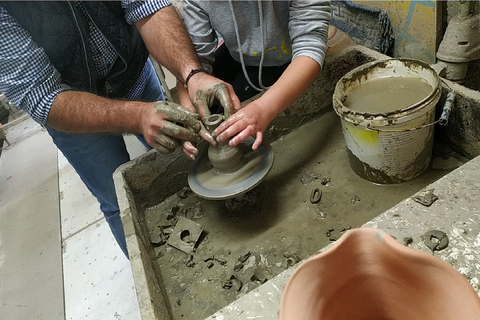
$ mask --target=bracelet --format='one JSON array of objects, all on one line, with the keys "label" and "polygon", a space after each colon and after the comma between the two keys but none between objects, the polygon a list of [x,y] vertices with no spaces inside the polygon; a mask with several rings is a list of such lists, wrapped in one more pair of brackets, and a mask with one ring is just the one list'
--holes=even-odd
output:
[{"label": "bracelet", "polygon": [[191,77],[197,73],[203,72],[209,74],[211,73],[207,70],[202,68],[200,69],[192,69],[186,78],[186,80],[184,84],[184,88],[188,91],[188,83]]}]

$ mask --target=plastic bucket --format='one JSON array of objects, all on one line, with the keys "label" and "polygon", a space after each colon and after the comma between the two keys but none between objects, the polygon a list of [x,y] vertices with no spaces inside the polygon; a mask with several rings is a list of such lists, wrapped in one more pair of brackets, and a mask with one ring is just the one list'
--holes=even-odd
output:
[{"label": "plastic bucket", "polygon": [[[441,96],[441,84],[439,76],[428,64],[412,59],[388,59],[371,62],[360,66],[350,71],[337,82],[333,96],[333,106],[335,111],[341,118],[343,133],[351,167],[356,174],[365,179],[376,183],[385,184],[406,182],[418,176],[429,166],[432,152],[435,114],[435,107]],[[354,94],[358,97],[367,97],[371,99],[357,99],[369,105],[359,105],[352,102]],[[418,87],[423,87],[422,91],[416,92]]]}]

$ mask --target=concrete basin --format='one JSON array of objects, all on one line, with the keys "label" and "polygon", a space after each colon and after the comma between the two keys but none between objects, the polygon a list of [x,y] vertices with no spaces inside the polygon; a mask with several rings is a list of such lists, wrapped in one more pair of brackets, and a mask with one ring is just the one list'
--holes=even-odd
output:
[{"label": "concrete basin", "polygon": [[[269,315],[264,319],[274,319],[280,290],[276,283],[287,277],[296,263],[307,258],[335,241],[347,229],[361,226],[445,175],[480,153],[478,136],[480,97],[477,92],[447,81],[444,90],[455,90],[457,97],[448,126],[439,128],[435,146],[433,166],[419,177],[409,182],[395,185],[376,185],[355,175],[350,167],[341,131],[340,121],[332,108],[332,95],[336,83],[348,71],[367,62],[388,57],[361,46],[351,46],[329,49],[322,74],[296,103],[274,120],[265,136],[265,140],[270,142],[275,153],[274,167],[265,180],[251,192],[252,203],[236,211],[228,210],[224,201],[205,200],[188,193],[177,193],[187,185],[187,173],[191,163],[179,152],[166,156],[152,151],[119,167],[114,176],[142,320],[165,319],[240,319],[243,312],[235,301],[258,301],[246,314]],[[155,233],[173,234],[176,223],[184,218],[203,227],[203,234],[196,240],[194,252],[186,253],[160,241],[153,244],[151,236]],[[310,203],[311,192],[316,189],[323,193],[320,203]],[[440,112],[446,98],[445,92],[437,107]]]}]

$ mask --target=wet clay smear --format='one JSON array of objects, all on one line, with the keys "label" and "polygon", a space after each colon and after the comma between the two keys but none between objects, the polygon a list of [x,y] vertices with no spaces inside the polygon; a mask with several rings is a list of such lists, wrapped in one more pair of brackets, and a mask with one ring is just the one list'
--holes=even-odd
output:
[{"label": "wet clay smear", "polygon": [[[246,199],[235,202],[205,200],[185,191],[173,195],[158,205],[146,209],[145,216],[155,254],[155,260],[159,267],[173,315],[173,319],[194,320],[204,319],[298,262],[309,257],[339,238],[348,229],[358,227],[420,190],[450,171],[429,169],[419,177],[406,183],[391,185],[376,185],[357,176],[350,167],[341,129],[340,118],[332,112],[271,143],[276,158],[272,170],[261,184],[249,192]],[[185,248],[193,247],[192,252],[185,252],[169,245],[168,240],[174,231],[188,244]],[[175,229],[179,221],[185,222],[184,218],[190,220],[203,231],[197,238],[194,232]],[[312,190],[322,194],[320,201],[311,201]]]}]

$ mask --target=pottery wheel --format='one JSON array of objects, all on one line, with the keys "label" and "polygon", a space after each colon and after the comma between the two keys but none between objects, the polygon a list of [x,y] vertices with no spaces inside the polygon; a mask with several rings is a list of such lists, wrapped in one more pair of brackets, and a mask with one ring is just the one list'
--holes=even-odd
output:
[{"label": "pottery wheel", "polygon": [[264,142],[259,147],[255,152],[251,149],[254,139],[250,137],[241,143],[240,147],[243,153],[245,159],[245,163],[241,168],[234,172],[230,173],[220,173],[214,168],[209,159],[207,152],[203,153],[193,164],[190,169],[188,175],[188,182],[192,191],[202,198],[213,200],[221,200],[228,199],[247,192],[257,186],[265,177],[269,172],[273,164],[274,155],[270,145]]}]

